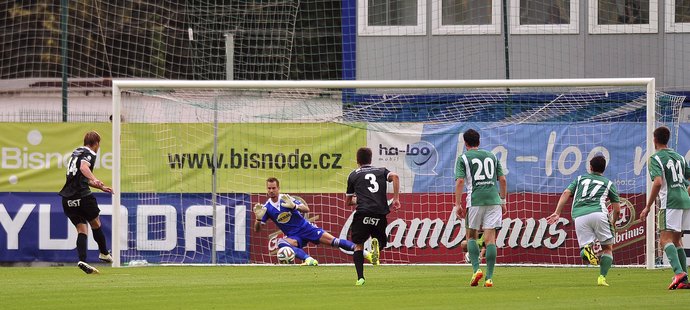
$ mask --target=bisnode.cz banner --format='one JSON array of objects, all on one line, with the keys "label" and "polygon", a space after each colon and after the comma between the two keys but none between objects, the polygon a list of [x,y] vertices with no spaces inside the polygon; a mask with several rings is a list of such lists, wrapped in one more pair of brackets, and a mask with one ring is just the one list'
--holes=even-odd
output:
[{"label": "bisnode.cz banner", "polygon": [[[355,156],[357,148],[366,145],[366,129],[342,124],[313,123],[219,124],[217,146],[214,151],[214,130],[211,124],[124,124],[122,130],[122,151],[121,180],[122,192],[189,193],[211,191],[212,173],[217,172],[217,192],[264,192],[266,177],[277,176],[284,184],[283,189],[293,192],[343,192],[345,179],[356,166]],[[0,186],[0,192],[58,192],[65,182],[66,165],[73,150],[83,144],[84,133],[95,129],[102,135],[102,141],[94,172],[105,184],[110,184],[113,164],[111,129],[108,123],[68,123],[0,123]]]}]

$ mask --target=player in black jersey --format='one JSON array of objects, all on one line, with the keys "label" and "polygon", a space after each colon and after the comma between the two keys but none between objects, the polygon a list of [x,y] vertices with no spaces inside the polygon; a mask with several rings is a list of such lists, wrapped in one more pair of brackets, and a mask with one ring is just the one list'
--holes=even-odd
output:
[{"label": "player in black jersey", "polygon": [[59,194],[62,198],[63,211],[77,229],[78,235],[76,244],[79,260],[77,266],[87,274],[98,273],[97,269],[86,263],[87,251],[87,229],[90,224],[93,236],[99,247],[99,259],[104,262],[112,263],[112,257],[107,248],[105,235],[101,229],[101,224],[99,216],[100,210],[96,200],[89,187],[97,188],[105,192],[112,193],[112,189],[96,178],[92,171],[96,162],[96,158],[100,145],[100,136],[95,130],[84,134],[84,146],[74,149],[67,167],[66,182]]},{"label": "player in black jersey", "polygon": [[[351,234],[352,240],[355,244],[353,259],[356,268],[358,279],[355,285],[359,286],[364,284],[363,267],[364,262],[363,245],[368,238],[372,236],[372,265],[379,265],[379,251],[386,247],[387,241],[386,231],[387,221],[386,215],[390,212],[390,207],[397,211],[400,207],[399,194],[399,176],[384,167],[371,167],[372,157],[372,150],[364,147],[357,150],[357,162],[359,167],[350,173],[347,183],[346,200],[346,206],[356,205],[356,209],[351,226]],[[387,182],[393,182],[393,197],[389,207],[387,196]]]}]

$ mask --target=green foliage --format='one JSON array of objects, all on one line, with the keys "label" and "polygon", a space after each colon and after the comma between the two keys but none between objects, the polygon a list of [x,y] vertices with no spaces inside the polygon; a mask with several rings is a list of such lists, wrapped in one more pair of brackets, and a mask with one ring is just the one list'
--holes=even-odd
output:
[{"label": "green foliage", "polygon": [[[274,1],[236,1],[214,0],[183,1],[163,0],[142,1],[118,0],[70,0],[67,38],[68,42],[69,76],[83,78],[145,78],[221,80],[226,78],[225,33],[233,33],[235,37],[234,78],[240,80],[341,79],[341,48],[340,1],[330,0]],[[42,78],[60,77],[62,53],[60,41],[63,37],[61,29],[60,1],[48,0],[29,1],[0,1],[0,55],[0,79],[10,79],[27,77]],[[194,40],[189,40],[188,28],[194,29]]]}]

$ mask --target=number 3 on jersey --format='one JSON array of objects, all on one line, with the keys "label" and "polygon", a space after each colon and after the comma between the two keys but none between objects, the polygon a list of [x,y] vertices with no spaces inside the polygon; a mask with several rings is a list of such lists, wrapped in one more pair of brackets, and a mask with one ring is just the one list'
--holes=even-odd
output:
[{"label": "number 3 on jersey", "polygon": [[367,187],[368,190],[372,193],[377,193],[379,190],[379,185],[377,182],[376,177],[374,174],[368,173],[370,174],[366,174],[364,178],[370,182],[371,186]]}]

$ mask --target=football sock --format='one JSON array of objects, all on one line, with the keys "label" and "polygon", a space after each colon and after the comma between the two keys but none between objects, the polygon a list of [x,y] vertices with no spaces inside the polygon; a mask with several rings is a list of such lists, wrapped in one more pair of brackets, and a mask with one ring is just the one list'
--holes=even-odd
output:
[{"label": "football sock", "polygon": [[334,238],[332,242],[331,241],[331,246],[336,247],[343,248],[341,249],[352,251],[354,250],[354,243],[351,242],[351,241],[344,239]]},{"label": "football sock", "polygon": [[473,270],[473,273],[477,271],[479,268],[480,263],[479,256],[480,250],[475,239],[469,239],[467,245],[469,255]]},{"label": "football sock", "polygon": [[300,248],[293,246],[289,243],[286,241],[282,239],[281,238],[278,242],[278,248],[287,247],[288,247],[292,248],[295,254],[295,257],[303,261],[310,257],[305,251]]},{"label": "football sock", "polygon": [[494,268],[496,262],[497,252],[497,248],[495,244],[487,244],[486,247],[486,260],[487,268],[486,279],[488,280],[492,279]]},{"label": "football sock", "polygon": [[295,253],[295,257],[303,261],[310,257],[305,251],[300,248],[292,246],[290,246],[293,250]]},{"label": "football sock", "polygon": [[87,257],[87,245],[88,235],[79,233],[77,239],[76,245],[79,258],[79,260],[85,262]]},{"label": "football sock", "polygon": [[600,274],[606,278],[607,274],[611,267],[613,262],[613,258],[612,255],[606,254],[602,254],[600,260]]},{"label": "football sock", "polygon": [[360,250],[358,251],[354,251],[353,256],[353,260],[356,270],[357,274],[357,278],[360,279],[364,278],[363,273],[363,269],[364,261],[363,252],[364,251]]},{"label": "football sock", "polygon": [[678,251],[674,244],[673,243],[669,243],[665,245],[664,246],[664,251],[666,254],[669,260],[671,267],[673,268],[674,274],[678,274],[684,272],[679,260]]},{"label": "football sock", "polygon": [[92,229],[93,237],[96,242],[97,243],[99,248],[99,252],[102,254],[107,254],[109,253],[107,248],[106,239],[104,234],[101,228],[96,229]]},{"label": "football sock", "polygon": [[681,247],[682,248],[677,248],[677,251],[680,265],[684,272],[688,273],[687,264],[687,258],[685,253],[685,249]]}]

